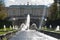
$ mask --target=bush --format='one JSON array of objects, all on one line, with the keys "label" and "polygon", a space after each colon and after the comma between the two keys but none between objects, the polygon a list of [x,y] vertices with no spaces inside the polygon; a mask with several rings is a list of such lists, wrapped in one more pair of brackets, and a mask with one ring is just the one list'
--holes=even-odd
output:
[{"label": "bush", "polygon": [[12,25],[12,22],[10,21],[4,20],[0,20],[0,29],[1,27],[2,29],[5,24],[7,28],[11,25]]}]

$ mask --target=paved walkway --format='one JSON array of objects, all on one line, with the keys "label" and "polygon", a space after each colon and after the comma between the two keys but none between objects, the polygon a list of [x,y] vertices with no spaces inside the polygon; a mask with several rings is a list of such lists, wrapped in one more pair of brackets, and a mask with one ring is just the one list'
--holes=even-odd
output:
[{"label": "paved walkway", "polygon": [[28,30],[30,31],[26,30],[25,31],[21,31],[17,32],[15,36],[14,36],[10,39],[8,40],[58,40],[58,39],[51,37],[40,32],[33,30]]}]

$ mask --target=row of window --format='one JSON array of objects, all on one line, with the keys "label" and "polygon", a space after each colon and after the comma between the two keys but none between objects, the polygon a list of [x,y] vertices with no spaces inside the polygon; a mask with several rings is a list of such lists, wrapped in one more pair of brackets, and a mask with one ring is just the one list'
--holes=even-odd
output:
[{"label": "row of window", "polygon": [[9,17],[10,15],[14,16],[12,15],[17,15],[18,16],[27,14],[38,15],[42,15],[43,11],[43,9],[9,9],[8,12]]}]

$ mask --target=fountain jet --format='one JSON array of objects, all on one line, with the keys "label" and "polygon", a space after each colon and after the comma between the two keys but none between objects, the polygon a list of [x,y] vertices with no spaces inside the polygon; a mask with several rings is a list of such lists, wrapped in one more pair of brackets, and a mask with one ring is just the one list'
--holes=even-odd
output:
[{"label": "fountain jet", "polygon": [[20,30],[28,30],[30,25],[30,15],[28,13],[26,23],[25,24],[21,24],[22,29]]},{"label": "fountain jet", "polygon": [[30,15],[28,13],[26,23],[27,29],[29,29],[30,23]]}]

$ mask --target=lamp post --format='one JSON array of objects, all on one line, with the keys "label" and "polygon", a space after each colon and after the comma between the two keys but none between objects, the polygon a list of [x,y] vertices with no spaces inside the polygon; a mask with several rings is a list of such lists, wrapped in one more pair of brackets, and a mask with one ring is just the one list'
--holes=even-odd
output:
[{"label": "lamp post", "polygon": [[44,19],[45,23],[45,28],[46,30],[46,26],[47,18]]},{"label": "lamp post", "polygon": [[45,23],[47,20],[47,18],[45,18]]},{"label": "lamp post", "polygon": [[46,25],[47,19],[46,17],[44,20]]}]

